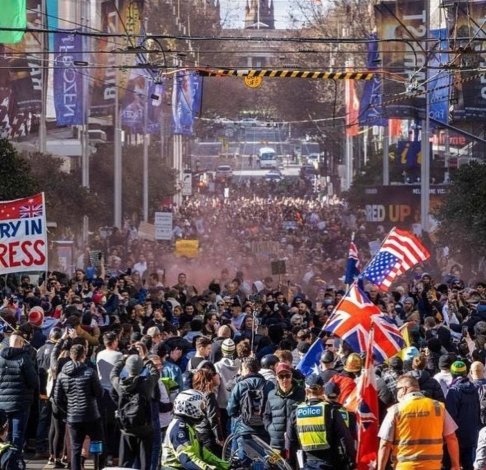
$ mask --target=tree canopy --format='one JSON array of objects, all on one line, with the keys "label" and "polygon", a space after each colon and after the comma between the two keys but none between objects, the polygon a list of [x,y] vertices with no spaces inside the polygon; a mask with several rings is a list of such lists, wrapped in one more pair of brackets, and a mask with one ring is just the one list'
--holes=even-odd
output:
[{"label": "tree canopy", "polygon": [[474,162],[469,165],[462,166],[456,171],[448,188],[448,193],[444,202],[435,214],[439,222],[439,240],[442,245],[447,246],[455,252],[461,253],[463,257],[468,258],[472,261],[486,255],[486,199],[486,164]]}]

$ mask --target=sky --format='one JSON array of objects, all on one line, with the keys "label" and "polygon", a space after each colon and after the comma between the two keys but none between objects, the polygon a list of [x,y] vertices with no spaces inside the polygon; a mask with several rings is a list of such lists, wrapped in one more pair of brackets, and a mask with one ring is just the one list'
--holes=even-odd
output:
[{"label": "sky", "polygon": [[[244,9],[246,4],[246,0],[220,0],[221,4],[221,17],[223,21],[227,17],[227,21],[223,24],[223,28],[239,27],[243,27],[244,15]],[[288,15],[289,7],[292,1],[293,0],[274,0],[276,27],[278,29],[288,27],[289,24],[288,19]]]}]

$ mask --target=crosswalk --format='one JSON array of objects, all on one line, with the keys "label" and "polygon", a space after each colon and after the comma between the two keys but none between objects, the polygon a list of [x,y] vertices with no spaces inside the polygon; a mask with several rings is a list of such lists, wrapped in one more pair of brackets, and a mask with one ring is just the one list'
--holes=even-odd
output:
[{"label": "crosswalk", "polygon": [[[46,464],[46,460],[32,460],[26,459],[25,464],[26,462],[26,469],[29,470],[53,470],[53,466],[52,465],[48,465]],[[94,470],[94,465],[92,460],[88,460],[85,464],[85,470]]]}]

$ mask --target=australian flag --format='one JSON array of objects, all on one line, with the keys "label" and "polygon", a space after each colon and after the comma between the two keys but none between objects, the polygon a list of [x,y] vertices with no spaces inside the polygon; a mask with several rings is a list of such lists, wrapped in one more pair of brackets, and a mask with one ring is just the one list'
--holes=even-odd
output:
[{"label": "australian flag", "polygon": [[353,240],[350,244],[349,249],[348,258],[346,266],[345,279],[344,281],[346,285],[351,285],[360,273],[360,265],[358,253],[358,250]]},{"label": "australian flag", "polygon": [[319,364],[321,355],[324,350],[324,347],[322,338],[318,337],[298,364],[296,368],[305,376],[313,374],[318,374],[319,372],[318,364]]}]

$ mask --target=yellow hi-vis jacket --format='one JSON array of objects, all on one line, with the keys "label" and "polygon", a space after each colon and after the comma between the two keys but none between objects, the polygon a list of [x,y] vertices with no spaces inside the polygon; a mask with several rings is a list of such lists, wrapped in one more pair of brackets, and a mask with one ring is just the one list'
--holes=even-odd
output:
[{"label": "yellow hi-vis jacket", "polygon": [[440,470],[443,453],[443,432],[445,416],[445,408],[443,403],[421,396],[417,396],[397,405],[395,420],[394,450],[393,454],[397,470]]},{"label": "yellow hi-vis jacket", "polygon": [[296,413],[296,428],[301,447],[304,452],[311,451],[316,451],[329,449],[329,445],[327,437],[327,425],[326,421],[330,419],[330,405],[323,402],[315,404],[310,404],[304,403],[297,406]]}]

